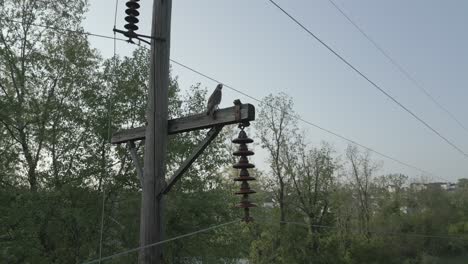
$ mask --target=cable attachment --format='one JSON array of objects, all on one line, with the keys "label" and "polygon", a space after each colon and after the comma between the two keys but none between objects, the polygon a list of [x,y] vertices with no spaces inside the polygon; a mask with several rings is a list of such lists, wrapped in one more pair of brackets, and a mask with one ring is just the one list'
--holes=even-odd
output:
[{"label": "cable attachment", "polygon": [[246,222],[250,222],[254,220],[250,215],[249,209],[252,207],[256,207],[257,206],[249,201],[249,194],[257,193],[251,189],[248,182],[250,181],[257,180],[253,177],[251,177],[248,171],[249,168],[254,168],[256,165],[249,163],[247,156],[248,157],[254,155],[254,152],[248,149],[247,144],[253,143],[253,139],[249,138],[248,137],[244,129],[248,124],[241,123],[239,127],[241,130],[237,138],[233,139],[232,142],[239,145],[239,149],[232,154],[240,157],[238,163],[234,164],[232,168],[240,169],[239,177],[233,180],[241,182],[240,191],[234,193],[237,195],[242,195],[240,203],[235,206],[239,208],[244,208],[244,216],[242,220]]}]

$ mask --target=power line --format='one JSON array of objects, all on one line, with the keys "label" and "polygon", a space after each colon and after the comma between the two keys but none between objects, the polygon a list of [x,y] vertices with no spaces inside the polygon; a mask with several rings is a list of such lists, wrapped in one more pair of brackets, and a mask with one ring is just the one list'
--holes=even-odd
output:
[{"label": "power line", "polygon": [[[128,250],[105,257],[104,258],[100,257],[99,259],[83,263],[85,264],[89,264],[111,259],[120,256],[128,254],[146,248],[155,246],[182,238],[205,232],[234,223],[239,222],[239,220],[235,220],[230,222],[211,227],[186,234],[175,237],[162,241]],[[349,142],[382,156],[408,167],[412,168],[427,174],[431,174],[431,173],[409,164],[398,160],[380,152],[376,151],[357,142],[340,135],[332,131],[319,126],[304,119],[290,114],[286,112],[286,114],[292,117],[342,139]],[[413,233],[377,232],[371,231],[371,233],[379,234],[412,236],[433,238],[456,239],[468,239],[463,237],[420,234]],[[116,40],[127,41],[123,39],[119,39],[92,33],[60,29],[53,27],[41,26],[43,27],[56,30],[60,30],[74,33],[99,37]],[[175,60],[171,59],[172,62],[217,83],[223,83],[209,76]],[[224,84],[225,87],[256,101],[261,103],[262,101],[248,94],[229,85]],[[313,225],[314,227],[321,228],[337,228],[332,226],[317,225]],[[294,222],[285,222],[283,223],[296,224],[306,226],[305,224]],[[266,104],[272,108],[280,111],[282,110],[272,105]],[[39,24],[34,26],[40,26]]]},{"label": "power line", "polygon": [[[468,237],[457,236],[441,235],[430,235],[413,233],[393,232],[370,232],[377,235],[390,236],[402,236],[430,238],[445,239],[467,240],[468,238]],[[308,225],[304,223],[296,222],[284,221],[280,221],[280,223],[290,224],[302,226],[307,228],[308,227],[322,228],[331,229],[335,229],[338,228],[333,226],[319,225]],[[271,257],[267,259],[269,261],[265,263],[273,263],[273,262],[278,256],[277,252],[274,252]],[[275,223],[271,221],[263,221],[269,224],[273,224]]]},{"label": "power line", "polygon": [[183,238],[206,232],[217,228],[240,222],[240,220],[235,220],[233,221],[232,221],[214,226],[196,231],[182,235],[178,236],[165,240],[139,247],[128,250],[108,256],[94,260],[85,262],[82,264],[90,264],[99,262],[121,256],[126,255],[130,253],[138,251],[142,249],[153,247],[162,244]]},{"label": "power line", "polygon": [[[100,231],[99,249],[99,259],[101,259],[102,255],[102,248],[104,224],[105,208],[105,201],[106,199],[104,186],[103,185],[102,198],[101,216]],[[100,261],[99,262],[100,264]]]},{"label": "power line", "polygon": [[[285,113],[295,119],[314,127],[327,133],[367,150],[377,154],[388,159],[405,166],[416,170],[428,175],[434,176],[434,174],[410,164],[399,160],[386,154],[382,153],[355,141],[323,127],[297,116]],[[218,83],[223,83],[223,87],[225,87],[245,96],[262,104],[261,100],[246,93],[229,85],[222,82],[214,78],[196,70],[173,59],[171,59],[171,62],[191,71],[212,81]],[[278,111],[282,111],[281,109],[271,104],[264,103],[269,107]],[[447,181],[447,180],[436,176],[436,177]]]},{"label": "power line", "polygon": [[[424,174],[432,176],[443,180],[448,182],[448,180],[439,177],[432,173],[420,168],[410,164],[402,161],[383,153],[373,149],[346,137],[338,133],[325,128],[304,119],[300,117],[286,113],[292,117],[300,121],[341,139],[355,145],[393,161],[404,166],[418,171]],[[195,69],[177,61],[173,59],[170,59],[171,62],[178,65],[203,77],[217,83],[223,83],[224,87],[234,91],[251,99],[260,103],[262,103],[261,100],[242,91],[224,83],[214,78]],[[83,34],[106,38],[109,39],[115,39],[112,37],[96,34],[88,33],[77,31],[70,31],[77,34]],[[275,106],[270,104],[265,104],[268,106],[278,111],[282,111],[281,109]],[[126,42],[128,41],[124,39],[115,38],[118,40]],[[21,21],[15,21],[18,23],[22,23]],[[63,30],[62,28],[57,30]]]},{"label": "power line", "polygon": [[369,42],[371,42],[378,51],[383,55],[409,80],[428,97],[431,101],[448,115],[463,129],[468,133],[468,128],[452,113],[434,98],[413,76],[394,59],[372,38],[358,25],[332,0],[327,0],[356,28]]},{"label": "power line", "polygon": [[[29,24],[37,27],[49,29],[61,32],[64,32],[77,34],[91,36],[97,37],[114,40],[114,37],[105,35],[92,33],[88,32],[75,30],[60,28],[35,23],[31,23]],[[24,22],[6,18],[0,18],[0,20],[2,20],[19,24],[25,24]],[[127,40],[120,38],[115,38],[116,40],[123,41],[127,42]]]},{"label": "power line", "polygon": [[299,21],[286,11],[273,0],[267,0],[275,6],[293,21],[315,39],[353,70],[357,73],[374,87],[395,103],[421,123],[451,146],[465,157],[468,158],[468,154],[467,154],[461,149],[435,129],[431,126],[425,121],[396,99],[384,90],[363,73],[359,70],[327,44],[319,38]]},{"label": "power line", "polygon": [[[235,220],[233,221],[203,229],[186,234],[175,237],[162,241],[139,247],[115,254],[102,258],[100,255],[99,259],[87,262],[84,264],[89,264],[99,262],[110,259],[143,249],[166,243],[172,241],[212,230],[220,227],[239,222],[239,220]],[[354,141],[348,139],[314,124],[290,114],[286,113],[287,114],[322,130],[344,139],[369,150],[391,159],[404,165],[412,167],[411,165],[404,163],[364,146]],[[450,236],[443,236],[419,234],[397,233],[391,233],[387,232],[386,234],[394,234],[412,236],[436,238],[461,239],[467,239],[465,238]],[[64,31],[105,38],[109,38],[109,37],[92,33],[67,30]],[[241,91],[227,85],[224,86],[252,99],[261,103],[261,101]],[[176,61],[171,59],[172,62],[191,70],[205,77],[217,82],[216,80],[190,68]],[[385,94],[390,96],[382,90],[358,71],[360,74]],[[335,228],[331,226],[325,226],[313,225],[314,227],[323,228]],[[413,114],[408,110],[413,116],[430,128],[425,122]],[[116,39],[114,35],[113,41],[114,39],[114,58],[115,56],[115,43]],[[282,221],[283,223],[300,224],[300,223]],[[53,27],[41,26],[51,29],[57,30],[57,28]],[[392,99],[402,107],[407,110],[406,108],[391,97]],[[102,234],[101,233],[100,254],[101,252]],[[357,71],[352,65],[348,65],[351,67]],[[279,109],[269,105],[271,107],[278,110]],[[123,38],[118,40],[125,41]],[[104,196],[103,198],[103,205],[104,203]],[[38,24],[33,26],[39,26]],[[417,169],[417,167],[413,167],[413,168]],[[375,231],[370,233],[376,233]],[[465,155],[462,151],[460,151]]]},{"label": "power line", "polygon": [[[430,238],[447,239],[468,240],[468,237],[462,236],[440,235],[435,235],[425,234],[415,233],[393,232],[371,231],[368,233],[387,236],[404,236],[415,237]],[[311,227],[325,229],[336,229],[339,228],[335,226],[321,225],[308,225],[304,223],[298,222],[284,221],[280,221],[280,223],[290,224],[297,225],[305,227]],[[355,229],[351,230],[360,232],[359,230]]]},{"label": "power line", "polygon": [[[103,184],[103,191],[101,215],[100,233],[99,246],[99,263],[101,263],[102,253],[103,240],[104,230],[105,205],[105,194],[104,181]],[[112,141],[111,140],[111,135],[112,113],[112,90],[110,90],[108,96],[108,102],[109,100],[108,107],[108,142]],[[116,40],[116,32],[114,32],[113,41],[113,56],[114,62],[115,60],[114,67],[118,66],[117,65],[116,52],[117,47]],[[114,24],[114,28],[116,27],[117,15],[118,5],[119,1],[117,0],[116,0],[115,7]],[[115,87],[115,83],[114,81],[114,85]],[[106,172],[108,173],[107,169]]]},{"label": "power line", "polygon": [[[240,222],[240,220],[235,220],[229,222],[210,227],[182,235],[178,236],[165,240],[131,249],[117,253],[98,259],[85,262],[82,264],[90,264],[99,262],[111,259],[125,255],[143,249],[159,245],[183,238],[210,231],[217,228]],[[441,235],[434,235],[414,233],[392,232],[386,232],[368,231],[377,235],[396,236],[403,236],[428,238],[447,239],[467,240],[468,237],[459,236]],[[287,221],[280,221],[280,223],[290,224],[297,225],[305,227],[310,227],[330,229],[338,229],[334,226],[322,225],[308,225],[304,223]]]}]

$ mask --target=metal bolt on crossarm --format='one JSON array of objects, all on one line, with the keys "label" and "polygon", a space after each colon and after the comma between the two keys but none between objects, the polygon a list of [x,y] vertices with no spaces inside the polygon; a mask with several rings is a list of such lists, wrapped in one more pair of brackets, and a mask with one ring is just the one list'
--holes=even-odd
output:
[{"label": "metal bolt on crossarm", "polygon": [[244,209],[244,216],[242,220],[246,222],[250,222],[254,220],[250,215],[250,211],[249,211],[251,207],[255,207],[257,206],[249,201],[249,194],[257,193],[251,189],[248,182],[250,181],[257,180],[253,177],[251,177],[248,171],[249,168],[253,168],[256,166],[250,163],[247,157],[254,155],[254,152],[248,149],[247,144],[253,143],[253,139],[249,138],[244,130],[245,127],[249,125],[248,123],[246,124],[240,124],[239,127],[241,130],[237,138],[233,139],[232,142],[239,145],[239,149],[232,154],[240,157],[238,163],[234,164],[232,168],[240,169],[239,177],[233,180],[241,182],[241,186],[239,191],[234,194],[238,195],[242,195],[240,203],[235,206]]}]

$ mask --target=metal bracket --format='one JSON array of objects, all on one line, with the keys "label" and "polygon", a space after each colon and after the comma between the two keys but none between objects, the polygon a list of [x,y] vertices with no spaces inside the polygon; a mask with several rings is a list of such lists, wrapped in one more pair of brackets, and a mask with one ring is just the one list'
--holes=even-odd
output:
[{"label": "metal bracket", "polygon": [[242,104],[240,100],[238,99],[237,99],[233,102],[235,106],[235,119],[236,121],[240,121],[241,119],[241,106]]},{"label": "metal bracket", "polygon": [[175,184],[188,169],[191,165],[196,159],[216,137],[222,129],[224,127],[222,126],[216,126],[211,129],[207,134],[207,135],[194,150],[188,158],[184,161],[180,167],[169,180],[166,185],[159,194],[160,195],[168,193]]},{"label": "metal bracket", "polygon": [[148,44],[152,44],[146,40],[140,39],[143,38],[153,39],[153,40],[165,42],[167,40],[164,38],[158,37],[154,37],[146,35],[138,34],[134,32],[132,32],[121,30],[114,28],[113,31],[119,33],[120,33],[129,38],[128,42],[133,43],[132,39],[137,39]]}]

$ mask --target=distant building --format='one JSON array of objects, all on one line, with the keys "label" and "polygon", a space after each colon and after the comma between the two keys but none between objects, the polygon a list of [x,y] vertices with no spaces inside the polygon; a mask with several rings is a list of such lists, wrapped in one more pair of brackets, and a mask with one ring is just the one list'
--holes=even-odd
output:
[{"label": "distant building", "polygon": [[458,185],[455,183],[450,183],[447,190],[449,191],[453,191],[457,189]]},{"label": "distant building", "polygon": [[393,193],[397,191],[397,186],[392,184],[393,185],[388,185],[387,188],[388,192]]},{"label": "distant building", "polygon": [[416,191],[420,191],[426,189],[426,188],[425,184],[421,183],[411,183],[410,185],[410,189]]},{"label": "distant building", "polygon": [[457,186],[457,184],[456,183],[444,182],[432,182],[430,183],[411,183],[410,185],[410,189],[417,191],[419,191],[429,189],[439,189],[448,191],[452,191],[456,190]]}]

